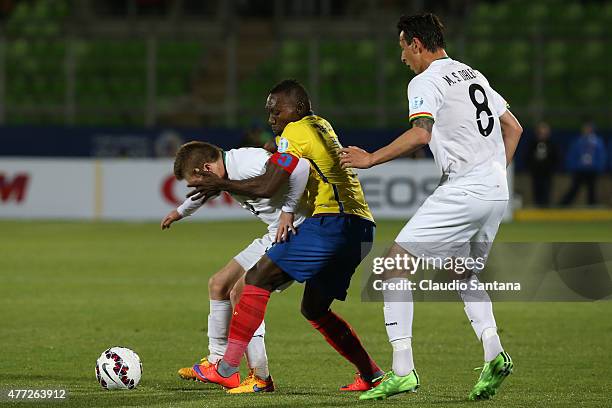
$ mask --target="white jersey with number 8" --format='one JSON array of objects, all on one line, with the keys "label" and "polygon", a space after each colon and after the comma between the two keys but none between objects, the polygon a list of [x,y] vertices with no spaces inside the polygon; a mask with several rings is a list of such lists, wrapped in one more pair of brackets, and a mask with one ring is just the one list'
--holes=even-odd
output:
[{"label": "white jersey with number 8", "polygon": [[433,61],[426,70],[412,79],[408,86],[408,92],[410,121],[420,118],[430,118],[434,120],[431,139],[429,145],[437,165],[444,176],[445,186],[459,188],[469,194],[484,200],[509,200],[506,176],[506,159],[499,118],[507,109],[507,103],[489,84],[487,80],[481,73],[458,61],[448,58]]}]

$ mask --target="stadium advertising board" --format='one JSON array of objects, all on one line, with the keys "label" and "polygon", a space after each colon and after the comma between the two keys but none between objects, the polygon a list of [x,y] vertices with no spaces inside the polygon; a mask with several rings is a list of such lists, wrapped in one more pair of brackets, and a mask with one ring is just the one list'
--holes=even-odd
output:
[{"label": "stadium advertising board", "polygon": [[0,158],[0,218],[47,218],[88,219],[93,217],[95,193],[93,182],[95,178],[93,161],[76,159],[72,160],[42,159]]},{"label": "stadium advertising board", "polygon": [[[110,159],[106,160],[1,158],[0,163],[0,218],[45,218],[142,220],[161,219],[166,213],[180,204],[188,190],[184,183],[176,180],[172,173],[172,162],[167,159]],[[376,218],[405,218],[411,216],[438,184],[440,175],[432,160],[400,160],[367,170],[360,170],[359,175],[368,202]],[[196,213],[193,218],[206,219],[231,219],[250,218],[250,213],[243,210],[228,194],[222,194]]]}]

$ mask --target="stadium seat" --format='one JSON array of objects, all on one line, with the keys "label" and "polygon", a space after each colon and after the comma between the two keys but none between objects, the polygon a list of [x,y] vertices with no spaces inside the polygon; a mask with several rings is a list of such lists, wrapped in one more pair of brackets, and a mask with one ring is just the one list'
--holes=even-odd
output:
[{"label": "stadium seat", "polygon": [[[534,97],[535,62],[542,61],[544,107],[564,108],[575,102],[588,106],[594,104],[610,105],[606,98],[612,91],[607,40],[612,34],[612,2],[507,0],[502,2],[474,2],[460,30],[455,23],[448,23],[448,51],[451,57],[461,59],[483,72],[494,86],[515,106],[529,107]],[[35,2],[15,2],[14,10],[4,23],[8,38],[6,50],[6,98],[8,105],[58,106],[65,100],[65,72],[66,40],[59,35],[62,21],[70,13],[70,3],[65,0],[39,0]],[[318,100],[321,107],[356,106],[377,106],[378,69],[384,69],[385,105],[401,107],[406,106],[406,86],[413,75],[400,61],[400,50],[395,41],[383,41],[383,59],[379,60],[378,39],[360,35],[353,38],[325,36],[319,39],[319,79]],[[76,69],[76,106],[143,110],[146,102],[147,39],[135,37],[84,37],[73,40]],[[308,86],[311,73],[307,63],[311,49],[310,39],[304,37],[282,39],[273,57],[239,75],[238,92],[239,109],[249,109],[260,104],[270,85],[283,77],[296,77]],[[172,104],[177,97],[189,93],[191,84],[207,51],[206,42],[186,37],[166,38],[162,35],[157,40],[157,95],[162,103]],[[114,115],[98,115],[98,124],[121,124],[122,119],[137,124],[145,115],[118,114]],[[356,124],[365,114],[337,115],[338,124]],[[583,43],[580,61],[572,56],[577,37]],[[77,113],[77,125],[96,119]],[[395,114],[388,114],[388,123],[404,124],[404,118],[395,119]],[[39,120],[43,123],[52,119],[41,112]],[[542,38],[541,48],[536,47],[536,38]],[[544,52],[540,59],[537,54],[540,49]],[[13,121],[8,113],[6,121]]]}]

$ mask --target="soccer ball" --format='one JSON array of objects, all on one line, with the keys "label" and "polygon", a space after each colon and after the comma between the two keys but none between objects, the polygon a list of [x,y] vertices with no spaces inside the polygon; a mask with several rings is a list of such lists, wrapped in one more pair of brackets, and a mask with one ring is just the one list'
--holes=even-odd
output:
[{"label": "soccer ball", "polygon": [[135,352],[128,348],[122,347],[113,347],[104,351],[97,360],[95,371],[97,380],[103,388],[107,390],[120,389],[132,389],[136,387],[141,379],[142,371],[142,365],[139,357]]}]

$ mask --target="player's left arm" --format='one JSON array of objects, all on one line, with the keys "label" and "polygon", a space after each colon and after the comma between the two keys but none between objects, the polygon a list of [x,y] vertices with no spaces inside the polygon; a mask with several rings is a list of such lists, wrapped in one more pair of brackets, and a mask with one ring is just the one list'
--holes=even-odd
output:
[{"label": "player's left arm", "polygon": [[506,160],[507,166],[511,163],[522,134],[523,129],[516,117],[509,110],[505,110],[505,112],[499,117],[501,126],[502,134],[506,155]]},{"label": "player's left arm", "polygon": [[412,121],[412,128],[405,132],[388,145],[372,153],[370,153],[360,148],[353,146],[341,149],[341,156],[340,161],[343,168],[351,167],[354,168],[369,168],[373,166],[387,162],[396,158],[413,152],[428,144],[431,139],[431,134],[434,121],[431,117],[421,117]]},{"label": "player's left arm", "polygon": [[193,200],[197,200],[210,195],[219,190],[223,190],[235,194],[253,198],[271,198],[282,186],[288,182],[290,175],[298,164],[298,158],[288,153],[277,153],[271,156],[267,164],[265,173],[259,176],[247,179],[237,180],[222,179],[210,172],[202,172],[201,177],[197,181],[187,186],[195,188],[187,196]]},{"label": "player's left arm", "polygon": [[295,213],[302,196],[308,181],[310,170],[310,162],[304,158],[300,158],[297,164],[291,173],[288,182],[288,190],[284,198],[282,206],[282,211],[288,213]]},{"label": "player's left arm", "polygon": [[523,130],[517,118],[510,112],[508,102],[495,90],[489,85],[487,80],[486,84],[490,95],[491,106],[499,118],[500,122],[502,135],[506,156],[506,165],[509,166],[512,161],[520,139]]},{"label": "player's left arm", "polygon": [[203,198],[199,200],[194,201],[187,199],[178,207],[170,212],[162,219],[161,224],[161,230],[169,229],[173,223],[178,221],[186,217],[190,216],[194,213],[201,207],[202,207],[207,200]]}]

